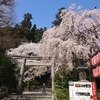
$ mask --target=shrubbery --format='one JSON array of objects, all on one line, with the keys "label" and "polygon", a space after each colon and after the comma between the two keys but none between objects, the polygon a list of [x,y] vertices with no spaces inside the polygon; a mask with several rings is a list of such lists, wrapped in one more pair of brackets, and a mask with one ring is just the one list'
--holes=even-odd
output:
[{"label": "shrubbery", "polygon": [[78,72],[77,69],[74,68],[71,72],[67,73],[66,73],[64,69],[59,70],[56,74],[55,77],[55,86],[57,98],[59,100],[69,100],[69,96],[68,83],[70,81],[78,81],[79,80],[78,76]]},{"label": "shrubbery", "polygon": [[15,89],[16,87],[17,82],[15,70],[15,65],[12,63],[11,58],[8,57],[3,54],[0,54],[0,89],[8,88],[10,92],[12,90],[10,89]]}]

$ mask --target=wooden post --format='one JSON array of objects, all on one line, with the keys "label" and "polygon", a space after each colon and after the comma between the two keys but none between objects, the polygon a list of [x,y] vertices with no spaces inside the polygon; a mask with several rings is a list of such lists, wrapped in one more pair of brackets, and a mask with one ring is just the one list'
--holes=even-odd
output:
[{"label": "wooden post", "polygon": [[22,85],[24,73],[24,71],[26,60],[27,59],[23,58],[22,66],[21,67],[19,79],[18,88],[18,94],[22,94]]}]

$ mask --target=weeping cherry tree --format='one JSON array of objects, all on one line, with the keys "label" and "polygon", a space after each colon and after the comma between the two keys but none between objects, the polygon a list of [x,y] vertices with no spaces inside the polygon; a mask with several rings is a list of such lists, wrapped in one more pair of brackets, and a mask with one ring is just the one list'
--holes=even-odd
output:
[{"label": "weeping cherry tree", "polygon": [[[45,57],[55,57],[55,62],[60,64],[61,67],[63,65],[66,70],[66,71],[71,70],[77,65],[77,60],[75,59],[80,59],[81,57],[82,61],[83,61],[87,62],[87,66],[90,66],[89,62],[88,62],[90,58],[95,52],[99,50],[99,46],[98,42],[100,37],[100,9],[86,10],[81,10],[81,6],[76,7],[76,6],[77,5],[73,4],[67,9],[63,9],[61,12],[60,16],[62,20],[59,26],[55,26],[50,29],[49,29],[43,33],[43,36],[40,42],[35,44],[36,43],[24,43],[17,48],[11,49],[7,51],[7,54],[12,55],[16,55],[14,54],[21,55],[29,55],[30,52],[33,55]],[[59,65],[56,65],[56,71],[60,68]]]}]

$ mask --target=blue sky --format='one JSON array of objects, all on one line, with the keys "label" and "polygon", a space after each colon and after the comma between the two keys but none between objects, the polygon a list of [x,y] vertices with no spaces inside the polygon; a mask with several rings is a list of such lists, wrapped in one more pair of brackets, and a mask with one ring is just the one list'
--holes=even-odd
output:
[{"label": "blue sky", "polygon": [[37,26],[37,28],[45,28],[43,27],[51,28],[52,24],[52,23],[55,19],[55,14],[59,13],[58,12],[58,9],[62,8],[60,7],[65,7],[67,9],[71,4],[75,3],[77,7],[78,6],[81,5],[82,7],[82,9],[86,9],[91,10],[95,8],[96,6],[99,10],[100,6],[100,0],[17,0],[16,12],[17,16],[17,21],[18,23],[22,21],[23,19],[23,15],[27,13],[28,13],[32,14],[33,19],[31,20],[33,25],[36,24]]}]

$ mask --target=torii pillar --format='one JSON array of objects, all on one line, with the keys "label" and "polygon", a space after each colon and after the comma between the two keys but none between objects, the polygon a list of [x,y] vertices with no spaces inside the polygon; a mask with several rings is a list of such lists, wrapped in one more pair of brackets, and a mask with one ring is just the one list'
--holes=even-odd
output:
[{"label": "torii pillar", "polygon": [[54,79],[55,73],[54,68],[55,64],[54,61],[54,57],[52,57],[52,63],[51,68],[51,72],[52,84],[52,95],[54,92]]},{"label": "torii pillar", "polygon": [[17,89],[18,93],[18,94],[22,94],[22,85],[24,73],[25,66],[26,60],[27,59],[23,58],[22,64],[20,72],[19,81]]}]

